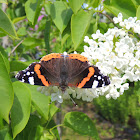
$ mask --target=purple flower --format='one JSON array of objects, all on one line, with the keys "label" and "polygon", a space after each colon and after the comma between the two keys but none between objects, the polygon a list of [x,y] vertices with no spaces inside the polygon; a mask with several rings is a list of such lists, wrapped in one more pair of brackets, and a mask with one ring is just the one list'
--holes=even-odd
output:
[{"label": "purple flower", "polygon": [[36,24],[35,26],[35,30],[37,30],[39,26]]},{"label": "purple flower", "polygon": [[52,41],[54,44],[56,42],[56,38],[55,37]]},{"label": "purple flower", "polygon": [[45,15],[42,15],[38,17],[38,22],[41,21],[44,16]]}]

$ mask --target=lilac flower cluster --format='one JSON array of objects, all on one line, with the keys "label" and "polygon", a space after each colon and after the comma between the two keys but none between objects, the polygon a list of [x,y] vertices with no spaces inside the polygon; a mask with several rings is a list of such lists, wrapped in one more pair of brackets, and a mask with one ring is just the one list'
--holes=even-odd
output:
[{"label": "lilac flower cluster", "polygon": [[[52,102],[56,100],[61,103],[63,102],[63,99],[70,99],[70,94],[72,98],[82,99],[84,101],[91,101],[95,98],[99,97],[99,95],[105,95],[107,99],[111,98],[116,99],[121,95],[129,88],[129,83],[127,82],[134,82],[140,80],[140,41],[136,38],[135,38],[134,34],[139,35],[140,35],[140,20],[136,20],[136,18],[131,17],[127,19],[123,20],[122,18],[122,14],[117,15],[119,16],[113,19],[115,24],[119,24],[122,28],[120,29],[116,27],[109,29],[106,33],[102,34],[99,30],[94,34],[92,34],[92,38],[91,39],[87,36],[85,36],[84,42],[85,42],[89,45],[85,45],[84,47],[84,51],[82,55],[87,57],[91,65],[96,65],[101,71],[104,75],[108,75],[110,77],[111,83],[109,86],[102,87],[100,88],[82,89],[68,88],[65,93],[62,94],[61,90],[56,87],[50,87],[48,88],[40,87],[39,90],[47,95],[51,95]],[[128,33],[131,32],[131,34]]]}]

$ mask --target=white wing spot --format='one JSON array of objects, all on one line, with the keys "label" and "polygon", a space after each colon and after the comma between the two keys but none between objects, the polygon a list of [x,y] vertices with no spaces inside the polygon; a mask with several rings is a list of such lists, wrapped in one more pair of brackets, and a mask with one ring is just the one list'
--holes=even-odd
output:
[{"label": "white wing spot", "polygon": [[22,79],[21,82],[24,82],[26,80]]},{"label": "white wing spot", "polygon": [[94,77],[97,77],[97,75],[94,75]]},{"label": "white wing spot", "polygon": [[101,76],[98,76],[98,80],[101,80]]},{"label": "white wing spot", "polygon": [[30,74],[29,70],[26,74],[26,75],[30,75]]},{"label": "white wing spot", "polygon": [[34,85],[34,77],[29,77],[28,80],[31,85]]},{"label": "white wing spot", "polygon": [[92,87],[92,88],[96,88],[97,87],[99,82],[98,81],[94,81]]},{"label": "white wing spot", "polygon": [[15,77],[16,78],[21,74],[17,73]]}]

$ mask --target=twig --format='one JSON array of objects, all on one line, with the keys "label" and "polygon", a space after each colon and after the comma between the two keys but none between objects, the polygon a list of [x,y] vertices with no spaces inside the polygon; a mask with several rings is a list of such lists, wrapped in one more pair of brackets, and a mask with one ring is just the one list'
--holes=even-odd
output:
[{"label": "twig", "polygon": [[17,48],[24,40],[21,40],[13,49],[9,54],[8,57],[12,56],[11,55]]},{"label": "twig", "polygon": [[107,17],[113,24],[113,25],[117,27],[112,18],[108,15],[102,12],[103,13],[99,12],[101,14]]}]

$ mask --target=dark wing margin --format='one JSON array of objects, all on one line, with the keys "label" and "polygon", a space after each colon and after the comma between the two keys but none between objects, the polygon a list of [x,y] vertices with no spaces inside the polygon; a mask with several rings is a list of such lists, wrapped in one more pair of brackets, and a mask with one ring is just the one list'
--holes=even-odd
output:
[{"label": "dark wing margin", "polygon": [[82,80],[81,79],[79,83],[78,81],[77,87],[80,88],[96,88],[106,86],[110,84],[110,80],[108,76],[104,76],[100,71],[98,68],[98,67],[93,66],[89,66],[88,68],[83,71],[83,72],[79,75],[83,77]]},{"label": "dark wing margin", "polygon": [[33,63],[29,65],[30,66],[26,68],[26,69],[19,72],[17,74],[15,77],[16,78],[22,82],[31,84],[32,85],[48,86],[49,86],[50,82],[49,81],[46,77],[47,76],[44,76],[46,72],[44,68],[42,67],[40,63]]}]

